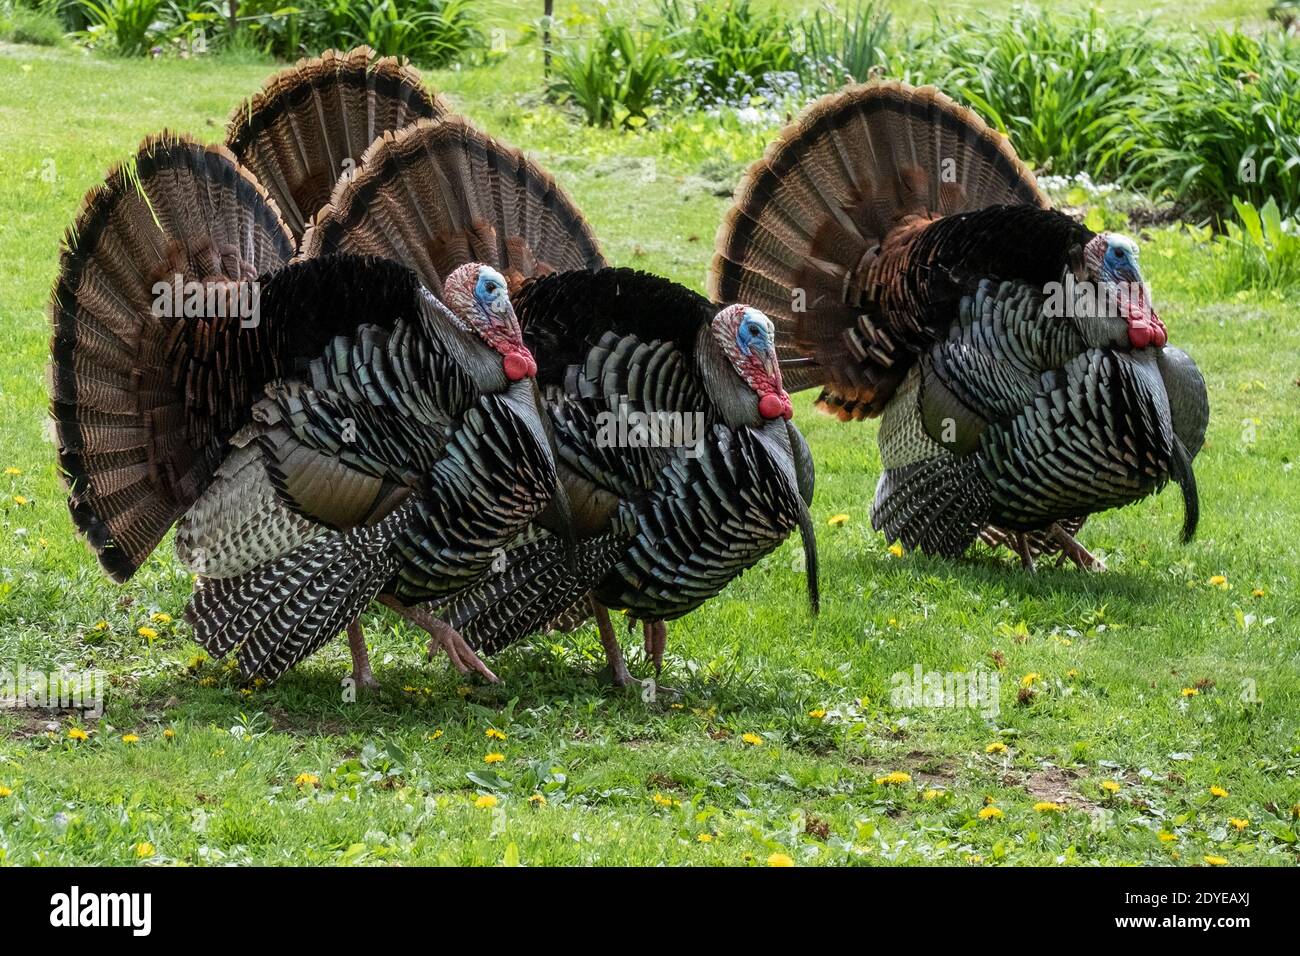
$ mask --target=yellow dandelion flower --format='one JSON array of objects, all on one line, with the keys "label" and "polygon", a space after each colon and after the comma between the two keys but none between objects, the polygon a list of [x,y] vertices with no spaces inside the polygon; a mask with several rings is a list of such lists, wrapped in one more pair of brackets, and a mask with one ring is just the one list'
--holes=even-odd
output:
[{"label": "yellow dandelion flower", "polygon": [[547,802],[545,796],[540,793],[535,793],[528,798],[529,803],[534,806],[545,806]]},{"label": "yellow dandelion flower", "polygon": [[202,678],[198,682],[200,686],[207,687],[215,687],[217,682],[214,676],[209,675]]},{"label": "yellow dandelion flower", "polygon": [[158,624],[165,625],[172,623],[173,619],[172,616],[164,612],[154,612],[151,616],[151,621]]},{"label": "yellow dandelion flower", "polygon": [[4,474],[7,476],[18,476],[22,474],[22,470],[16,467],[10,466],[4,469]]},{"label": "yellow dandelion flower", "polygon": [[1266,591],[1262,588],[1256,588],[1252,590],[1252,597],[1259,598],[1266,596]]},{"label": "yellow dandelion flower", "polygon": [[828,519],[828,525],[835,527],[841,526],[848,521],[850,516],[844,513],[840,513],[832,516]]},{"label": "yellow dandelion flower", "polygon": [[677,801],[660,793],[655,793],[652,798],[653,802],[659,807],[668,808],[679,805],[679,801]]},{"label": "yellow dandelion flower", "polygon": [[1249,825],[1249,819],[1245,818],[1230,818],[1228,822],[1235,829],[1239,831],[1245,830]]},{"label": "yellow dandelion flower", "polygon": [[109,627],[108,621],[101,619],[93,625],[93,630],[101,632],[106,631]]},{"label": "yellow dandelion flower", "polygon": [[911,778],[910,774],[903,772],[895,771],[876,778],[875,783],[883,786],[894,785],[901,785],[910,782]]},{"label": "yellow dandelion flower", "polygon": [[944,795],[944,791],[933,789],[928,789],[922,795],[922,800],[928,802],[933,801]]},{"label": "yellow dandelion flower", "polygon": [[495,728],[488,728],[485,732],[485,736],[489,739],[504,741],[507,739],[507,735],[503,732]]},{"label": "yellow dandelion flower", "polygon": [[488,809],[496,807],[499,801],[497,797],[493,795],[481,795],[475,801],[475,807],[481,809]]},{"label": "yellow dandelion flower", "polygon": [[1209,578],[1208,583],[1212,586],[1223,588],[1227,585],[1227,580],[1225,576],[1221,575],[1215,575]]},{"label": "yellow dandelion flower", "polygon": [[1021,678],[1020,685],[1023,688],[1031,687],[1033,684],[1041,679],[1041,675],[1036,672],[1031,672],[1026,674]]},{"label": "yellow dandelion flower", "polygon": [[176,733],[174,729],[169,727],[163,730],[163,737],[168,740],[175,739]]},{"label": "yellow dandelion flower", "polygon": [[1212,866],[1221,866],[1228,865],[1229,861],[1224,857],[1213,855],[1206,855],[1202,857],[1206,864]]},{"label": "yellow dandelion flower", "polygon": [[444,735],[444,731],[441,729],[437,729],[428,735],[428,739],[431,741],[435,741],[439,739]]},{"label": "yellow dandelion flower", "polygon": [[505,755],[498,752],[493,752],[485,755],[483,759],[485,764],[494,764],[504,762],[506,759]]},{"label": "yellow dandelion flower", "polygon": [[137,735],[129,732],[121,737],[122,742],[129,745],[138,743],[141,738]]},{"label": "yellow dandelion flower", "polygon": [[1033,809],[1039,813],[1059,813],[1064,812],[1065,808],[1059,803],[1048,801],[1041,801],[1033,804]]},{"label": "yellow dandelion flower", "polygon": [[777,852],[770,855],[767,860],[768,867],[793,867],[795,864],[791,857],[786,854]]},{"label": "yellow dandelion flower", "polygon": [[990,744],[986,746],[985,751],[988,754],[1003,754],[1007,752],[1007,747],[1005,743],[999,741]]},{"label": "yellow dandelion flower", "polygon": [[159,632],[153,628],[146,626],[142,626],[137,629],[137,633],[146,640],[153,641],[159,636]]},{"label": "yellow dandelion flower", "polygon": [[1107,780],[1101,782],[1100,787],[1102,791],[1108,794],[1114,794],[1120,792],[1121,786],[1117,781]]},{"label": "yellow dandelion flower", "polygon": [[820,720],[826,717],[826,711],[821,708],[816,708],[809,711],[808,716],[814,719]]},{"label": "yellow dandelion flower", "polygon": [[1192,687],[1186,687],[1181,690],[1181,695],[1184,697],[1193,697],[1199,695],[1199,689]]},{"label": "yellow dandelion flower", "polygon": [[306,772],[302,772],[295,779],[295,785],[300,788],[307,787],[319,787],[320,780],[317,775]]},{"label": "yellow dandelion flower", "polygon": [[752,746],[763,746],[764,740],[760,735],[753,733],[743,733],[740,739],[746,744]]},{"label": "yellow dandelion flower", "polygon": [[1066,671],[1065,675],[1067,679],[1076,679],[1079,675],[1079,671],[1073,668]]},{"label": "yellow dandelion flower", "polygon": [[896,557],[901,558],[904,554],[904,549],[902,545],[898,543],[893,543],[888,548],[888,553]]},{"label": "yellow dandelion flower", "polygon": [[89,735],[83,729],[74,727],[69,730],[67,735],[70,740],[78,742],[83,742],[89,739]]},{"label": "yellow dandelion flower", "polygon": [[1158,838],[1160,841],[1168,843],[1177,841],[1178,837],[1176,834],[1166,831],[1162,831],[1158,833]]},{"label": "yellow dandelion flower", "polygon": [[146,842],[142,842],[135,845],[135,853],[138,859],[147,859],[155,856],[155,849],[152,843]]},{"label": "yellow dandelion flower", "polygon": [[18,495],[13,497],[14,503],[21,507],[21,506],[25,506],[29,503],[29,499],[22,495]]},{"label": "yellow dandelion flower", "polygon": [[6,786],[0,785],[0,799],[8,798],[12,795],[13,791],[12,789]]},{"label": "yellow dandelion flower", "polygon": [[978,812],[978,817],[983,820],[988,820],[997,819],[1003,817],[1003,811],[995,806],[990,805],[983,808]]},{"label": "yellow dandelion flower", "polygon": [[697,835],[697,841],[701,843],[711,843],[714,839],[714,835],[710,833],[701,833]]},{"label": "yellow dandelion flower", "polygon": [[1216,798],[1225,798],[1229,796],[1229,791],[1217,785],[1214,785],[1209,788],[1209,793]]}]

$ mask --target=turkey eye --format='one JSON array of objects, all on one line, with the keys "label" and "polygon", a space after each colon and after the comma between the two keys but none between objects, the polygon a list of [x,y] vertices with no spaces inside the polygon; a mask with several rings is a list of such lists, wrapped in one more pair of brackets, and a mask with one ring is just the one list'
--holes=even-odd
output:
[{"label": "turkey eye", "polygon": [[1122,249],[1116,249],[1115,252],[1116,257],[1122,259],[1125,257],[1125,251]]}]

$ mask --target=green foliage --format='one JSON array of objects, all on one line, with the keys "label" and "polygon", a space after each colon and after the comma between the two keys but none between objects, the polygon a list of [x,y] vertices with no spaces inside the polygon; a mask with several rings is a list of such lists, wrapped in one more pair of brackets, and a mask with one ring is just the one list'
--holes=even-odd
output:
[{"label": "green foliage", "polygon": [[9,42],[30,44],[40,46],[56,46],[63,43],[65,30],[57,15],[45,9],[29,7],[14,3],[0,4],[0,38]]},{"label": "green foliage", "polygon": [[407,57],[423,66],[435,68],[444,66],[485,45],[485,38],[470,0],[332,0],[324,5],[318,19],[308,19],[308,41],[310,46],[324,48],[330,46],[342,49],[365,43],[383,55]]},{"label": "green foliage", "polygon": [[846,82],[865,82],[885,70],[888,61],[891,15],[886,6],[878,0],[856,0],[855,5],[839,11],[833,6],[822,7],[799,23],[805,53],[800,62],[800,72],[807,87],[814,89],[833,89]]},{"label": "green foliage", "polygon": [[1275,200],[1270,197],[1261,209],[1233,197],[1233,203],[1238,219],[1226,223],[1226,234],[1216,238],[1223,255],[1222,261],[1227,273],[1229,289],[1284,290],[1300,284],[1300,229],[1294,219],[1284,219]]},{"label": "green foliage", "polygon": [[162,0],[78,0],[88,26],[77,35],[90,45],[106,48],[119,55],[132,56],[147,53],[156,38],[168,32],[169,26],[158,18],[162,7]]},{"label": "green foliage", "polygon": [[704,102],[737,103],[763,86],[766,78],[774,74],[794,72],[799,62],[793,48],[796,31],[791,21],[777,11],[755,12],[749,0],[727,0],[723,3],[687,2],[683,0],[660,0],[660,16],[675,48],[685,55],[685,96],[694,95]]},{"label": "green foliage", "polygon": [[1206,37],[1200,46],[1179,56],[1161,78],[1151,109],[1131,112],[1124,120],[1133,127],[1135,148],[1128,156],[1124,179],[1133,186],[1173,197],[1190,216],[1207,217],[1218,224],[1228,218],[1238,197],[1258,207],[1274,197],[1284,217],[1300,212],[1300,69],[1300,41],[1283,38],[1256,39],[1245,34],[1220,31]]},{"label": "green foliage", "polygon": [[595,32],[586,38],[570,39],[558,46],[553,61],[553,93],[581,109],[588,126],[643,126],[653,113],[657,95],[668,86],[681,66],[682,53],[675,49],[670,37],[659,24],[633,24],[604,15],[598,20]]},{"label": "green foliage", "polygon": [[1008,134],[1021,158],[1040,170],[1066,173],[1086,171],[1098,178],[1116,173],[1122,164],[1122,147],[1128,144],[1129,109],[1145,100],[1154,68],[1166,53],[1145,23],[1114,22],[1094,10],[1085,15],[1051,13],[1031,7],[1017,8],[1009,19],[965,22],[958,31],[937,23],[931,38],[938,52],[929,81],[976,110],[986,121]]}]

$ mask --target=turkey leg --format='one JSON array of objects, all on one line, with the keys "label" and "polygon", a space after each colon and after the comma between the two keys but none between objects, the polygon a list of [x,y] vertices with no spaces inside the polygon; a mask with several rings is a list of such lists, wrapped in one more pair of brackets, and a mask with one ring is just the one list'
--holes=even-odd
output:
[{"label": "turkey leg", "polygon": [[1020,558],[1023,568],[1031,573],[1036,571],[1032,547],[1028,535],[1022,532],[1012,532],[1012,540],[1014,544],[1013,549]]},{"label": "turkey leg", "polygon": [[500,683],[500,679],[487,667],[459,633],[445,622],[423,609],[407,606],[386,594],[378,599],[401,617],[426,631],[431,637],[426,655],[431,661],[439,649],[445,652],[458,672],[464,674],[474,671],[490,683]]},{"label": "turkey leg", "polygon": [[643,628],[644,648],[646,653],[654,663],[657,680],[662,670],[662,662],[666,644],[666,623],[661,620],[646,620],[642,622]]},{"label": "turkey leg", "polygon": [[348,625],[347,630],[348,641],[353,663],[353,672],[352,676],[356,687],[368,690],[377,690],[381,687],[374,677],[371,670],[366,641],[358,618]]},{"label": "turkey leg", "polygon": [[1101,572],[1107,570],[1104,562],[1094,556],[1058,523],[1054,523],[1050,529],[1053,536],[1061,545],[1063,554],[1075,563],[1081,570]]},{"label": "turkey leg", "polygon": [[625,687],[637,682],[627,669],[618,639],[606,608],[596,601],[594,597],[590,597],[589,601],[596,620],[601,640],[610,670],[613,684],[618,687]]}]

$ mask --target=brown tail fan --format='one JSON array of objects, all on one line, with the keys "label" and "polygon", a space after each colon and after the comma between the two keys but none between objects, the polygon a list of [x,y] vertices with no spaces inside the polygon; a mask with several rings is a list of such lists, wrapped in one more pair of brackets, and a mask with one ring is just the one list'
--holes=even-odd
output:
[{"label": "brown tail fan", "polygon": [[363,46],[344,53],[330,50],[317,58],[306,60],[273,76],[258,93],[235,109],[228,126],[227,145],[243,165],[251,169],[272,195],[295,238],[299,241],[313,215],[328,201],[336,181],[360,163],[363,152],[383,133],[397,130],[418,119],[432,119],[452,113],[447,102],[426,89],[417,70],[396,58],[377,58],[373,50]]},{"label": "brown tail fan", "polygon": [[1049,205],[1006,139],[973,114],[933,88],[914,88],[895,82],[854,86],[818,99],[766,149],[764,157],[748,171],[717,234],[708,292],[717,302],[744,302],[762,309],[777,325],[787,389],[828,386],[827,404],[844,418],[877,414],[902,375],[892,368],[896,354],[908,344],[873,308],[879,287],[890,282],[899,257],[889,255],[936,218],[1001,204]]},{"label": "brown tail fan", "polygon": [[[221,356],[202,358],[212,369],[181,368],[180,343],[199,352],[209,351],[218,334],[239,317],[208,323],[159,307],[158,284],[192,281],[224,289],[284,264],[293,254],[293,241],[266,192],[223,146],[208,147],[166,133],[146,139],[133,159],[111,171],[104,184],[91,191],[66,238],[51,302],[51,412],[73,520],[108,573],[119,582],[130,577],[204,485],[219,462],[225,435],[236,427],[223,398],[231,383],[220,370]],[[257,329],[239,341],[244,348],[260,351]]]},{"label": "brown tail fan", "polygon": [[414,270],[429,289],[440,293],[442,277],[469,260],[487,263],[503,271],[513,291],[524,278],[553,271],[596,269],[606,265],[592,232],[572,201],[547,173],[517,150],[488,136],[457,116],[438,121],[420,121],[396,133],[386,133],[367,150],[355,174],[339,182],[328,205],[322,209],[301,243],[300,257],[307,258],[335,252],[375,255],[397,261]]}]

